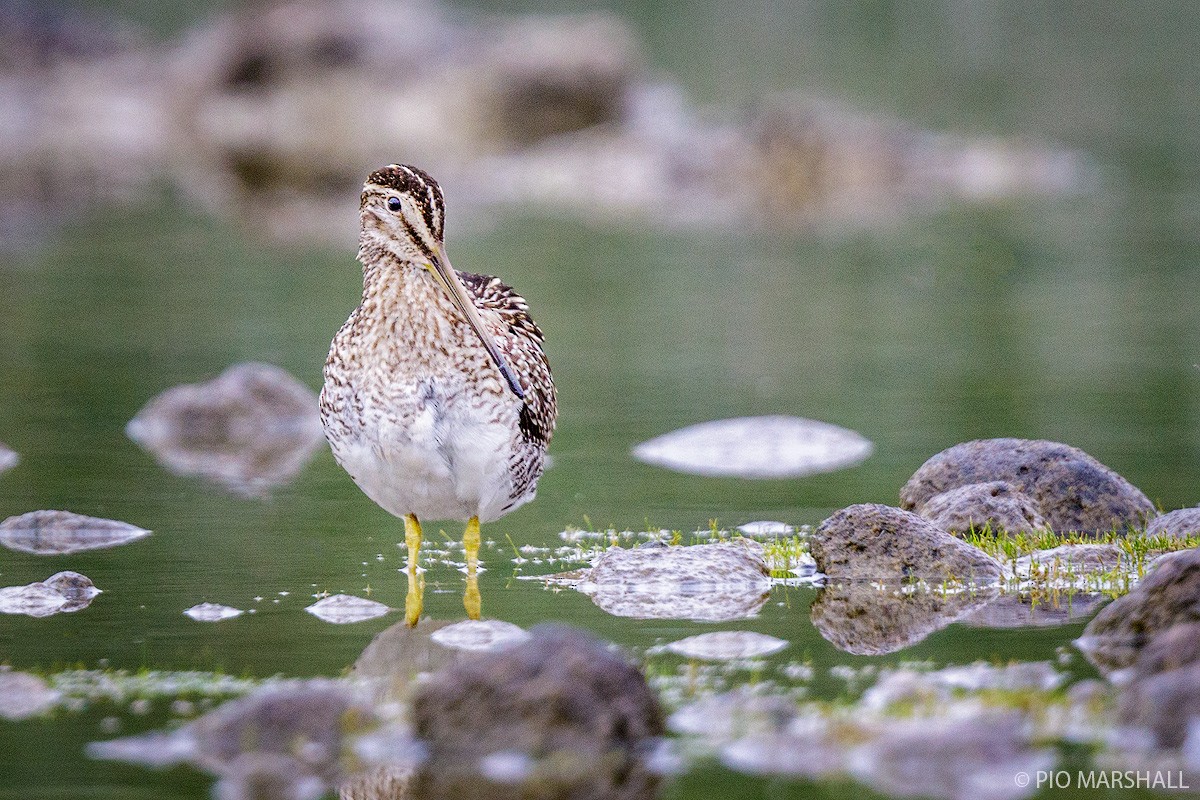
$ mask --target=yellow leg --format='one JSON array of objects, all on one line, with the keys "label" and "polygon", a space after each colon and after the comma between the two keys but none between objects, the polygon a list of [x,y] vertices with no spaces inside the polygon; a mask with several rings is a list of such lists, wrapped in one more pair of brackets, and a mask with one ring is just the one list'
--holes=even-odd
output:
[{"label": "yellow leg", "polygon": [[463,538],[467,567],[467,585],[464,597],[464,605],[468,618],[474,620],[480,619],[481,613],[481,597],[478,584],[477,568],[481,537],[478,517],[472,517],[468,522]]},{"label": "yellow leg", "polygon": [[424,576],[418,572],[415,563],[410,563],[405,571],[408,582],[408,588],[405,601],[405,619],[408,626],[415,627],[419,621],[423,608]]},{"label": "yellow leg", "polygon": [[413,514],[409,514],[404,517],[405,527],[405,536],[408,553],[408,563],[410,567],[416,567],[418,563],[418,559],[422,538],[422,532],[418,519]]}]

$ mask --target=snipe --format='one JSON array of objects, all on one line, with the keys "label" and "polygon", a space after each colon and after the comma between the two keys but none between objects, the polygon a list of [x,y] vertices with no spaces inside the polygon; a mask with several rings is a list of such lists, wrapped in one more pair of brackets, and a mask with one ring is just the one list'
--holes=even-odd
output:
[{"label": "snipe", "polygon": [[[370,499],[405,521],[411,589],[421,542],[420,520],[463,520],[469,582],[465,602],[469,616],[479,617],[479,596],[474,577],[480,543],[480,522],[495,520],[533,498],[557,415],[555,388],[543,347],[543,337],[523,298],[497,278],[456,271],[450,264],[444,248],[444,200],[440,186],[426,172],[411,166],[390,165],[371,174],[361,191],[359,259],[364,268],[362,301],[334,337],[324,371],[321,410],[323,426],[336,459]],[[409,622],[414,625],[421,610],[408,608]]]}]

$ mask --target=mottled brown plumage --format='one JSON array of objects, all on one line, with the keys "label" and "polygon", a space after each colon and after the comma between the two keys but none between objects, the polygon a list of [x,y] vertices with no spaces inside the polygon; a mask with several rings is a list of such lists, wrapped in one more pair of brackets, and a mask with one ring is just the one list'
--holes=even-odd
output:
[{"label": "mottled brown plumage", "polygon": [[440,186],[422,170],[393,164],[372,174],[362,192],[359,259],[365,272],[362,301],[336,335],[327,360],[321,402],[322,421],[334,455],[367,495],[391,513],[406,518],[411,560],[415,563],[420,535],[418,518],[468,520],[468,559],[478,547],[478,522],[494,519],[533,498],[556,417],[555,388],[543,347],[544,339],[523,298],[497,278],[455,271],[446,257],[443,240],[444,202]]}]

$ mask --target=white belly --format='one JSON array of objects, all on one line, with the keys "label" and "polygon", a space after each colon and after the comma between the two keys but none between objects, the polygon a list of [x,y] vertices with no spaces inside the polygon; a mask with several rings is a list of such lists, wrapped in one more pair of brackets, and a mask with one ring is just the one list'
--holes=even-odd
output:
[{"label": "white belly", "polygon": [[435,403],[408,396],[392,400],[386,414],[368,404],[362,425],[351,435],[330,443],[338,461],[368,497],[395,516],[410,514],[426,520],[465,520],[477,515],[483,523],[497,518],[528,498],[513,503],[511,496],[510,460],[513,446],[513,428],[508,413],[496,414],[496,408],[481,410],[466,403]]}]

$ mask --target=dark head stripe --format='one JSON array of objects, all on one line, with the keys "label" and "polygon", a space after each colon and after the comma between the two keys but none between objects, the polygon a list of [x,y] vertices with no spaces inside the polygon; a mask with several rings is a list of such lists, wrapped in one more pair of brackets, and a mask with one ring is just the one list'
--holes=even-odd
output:
[{"label": "dark head stripe", "polygon": [[444,217],[444,198],[439,185],[429,174],[416,167],[405,165],[390,165],[370,174],[367,184],[395,191],[409,196],[418,207],[428,228],[440,241],[443,236],[442,221]]}]

